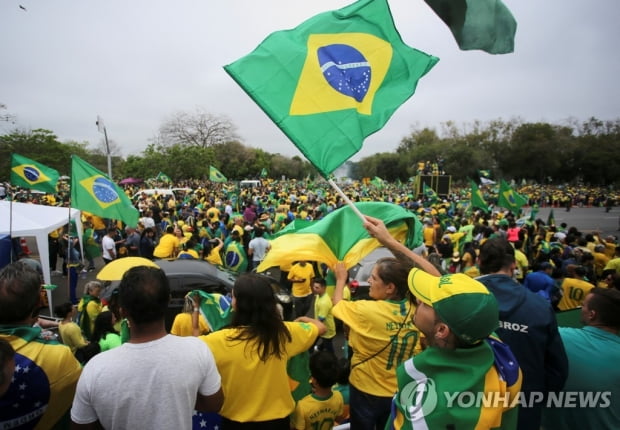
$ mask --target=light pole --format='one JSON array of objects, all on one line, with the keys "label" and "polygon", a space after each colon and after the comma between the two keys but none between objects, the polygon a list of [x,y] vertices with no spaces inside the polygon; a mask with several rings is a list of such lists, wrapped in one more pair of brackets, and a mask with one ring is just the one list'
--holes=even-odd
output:
[{"label": "light pole", "polygon": [[107,135],[107,131],[105,127],[104,123],[101,117],[97,116],[97,119],[96,124],[98,128],[98,131],[103,133],[104,135],[106,148],[107,158],[108,175],[110,180],[113,180],[112,175],[111,160],[111,156],[108,139]]}]

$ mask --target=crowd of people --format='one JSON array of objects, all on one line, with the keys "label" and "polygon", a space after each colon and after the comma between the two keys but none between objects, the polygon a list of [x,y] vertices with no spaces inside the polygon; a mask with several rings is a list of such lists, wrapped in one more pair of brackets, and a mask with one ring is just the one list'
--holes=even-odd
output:
[{"label": "crowd of people", "polygon": [[[227,327],[211,332],[202,319],[199,296],[188,297],[185,321],[168,334],[163,323],[171,290],[162,269],[140,266],[127,270],[110,303],[101,303],[99,282],[88,283],[82,297],[56,307],[62,344],[40,338],[41,329],[35,326],[40,306],[40,275],[25,263],[15,262],[0,271],[0,390],[0,421],[47,428],[72,422],[75,427],[96,428],[200,428],[197,414],[210,413],[202,424],[214,419],[222,429],[261,428],[285,429],[326,428],[346,421],[352,429],[475,428],[620,428],[620,375],[614,363],[620,358],[620,253],[617,238],[533,219],[524,220],[509,212],[486,212],[448,201],[428,202],[378,190],[346,191],[355,200],[374,199],[380,194],[420,215],[424,246],[414,252],[392,237],[382,220],[365,216],[364,228],[394,255],[377,261],[368,279],[370,300],[355,300],[348,289],[348,269],[342,262],[327,268],[302,259],[287,269],[294,305],[294,321],[284,321],[269,281],[252,271],[270,250],[270,240],[293,222],[317,220],[345,204],[331,191],[293,183],[286,191],[280,186],[229,191],[222,184],[209,189],[187,183],[194,190],[182,197],[138,193],[135,203],[141,215],[137,226],[125,226],[84,212],[84,251],[73,271],[86,270],[127,256],[204,259],[239,273],[232,291],[232,320]],[[306,354],[310,383],[304,395],[294,398],[290,372],[291,360]],[[56,239],[68,276],[76,258],[70,255],[71,226],[50,236],[50,244]],[[567,393],[598,393],[599,404],[585,409],[558,399]],[[340,358],[331,343],[337,330],[343,330],[351,352]],[[457,401],[464,392],[505,399],[498,403]],[[559,327],[560,314],[576,312],[583,327]],[[335,274],[333,294],[326,288],[325,271]],[[50,257],[50,267],[55,270],[58,253]],[[32,384],[37,390],[22,390],[20,383]]]}]

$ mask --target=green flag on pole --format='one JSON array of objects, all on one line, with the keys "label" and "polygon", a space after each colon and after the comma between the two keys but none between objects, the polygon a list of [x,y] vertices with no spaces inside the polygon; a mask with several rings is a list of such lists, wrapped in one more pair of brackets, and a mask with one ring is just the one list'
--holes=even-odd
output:
[{"label": "green flag on pole", "polygon": [[260,178],[267,178],[268,176],[268,172],[266,168],[262,168],[261,172],[260,173]]},{"label": "green flag on pole", "polygon": [[491,54],[502,54],[514,52],[514,39],[517,27],[517,23],[509,9],[499,0],[424,0],[450,29],[458,45],[461,50],[482,50]]},{"label": "green flag on pole", "polygon": [[519,212],[520,208],[526,204],[527,200],[523,197],[514,191],[504,180],[501,180],[500,185],[498,200],[498,206],[508,209],[515,214]]},{"label": "green flag on pole", "polygon": [[402,40],[394,25],[390,10],[386,0],[361,0],[341,9],[316,15],[291,30],[277,31],[268,36],[253,52],[224,67],[229,74],[291,140],[317,169],[326,177],[360,149],[365,138],[382,128],[398,107],[413,95],[418,81],[437,63],[438,59],[408,46]]},{"label": "green flag on pole", "polygon": [[71,195],[71,207],[89,212],[104,218],[115,219],[123,221],[126,225],[134,227],[137,226],[139,213],[122,189],[109,179],[105,174],[77,156],[72,154]]},{"label": "green flag on pole", "polygon": [[477,185],[474,181],[470,180],[471,188],[471,205],[484,211],[485,213],[488,212],[488,205],[484,199],[483,195]]},{"label": "green flag on pole", "polygon": [[12,154],[11,159],[10,181],[13,186],[19,186],[24,188],[33,189],[53,194],[57,192],[57,183],[60,175],[58,171],[28,158],[17,154]]},{"label": "green flag on pole", "polygon": [[210,181],[215,182],[226,182],[227,178],[216,168],[214,166],[210,166],[209,173],[209,177]]}]

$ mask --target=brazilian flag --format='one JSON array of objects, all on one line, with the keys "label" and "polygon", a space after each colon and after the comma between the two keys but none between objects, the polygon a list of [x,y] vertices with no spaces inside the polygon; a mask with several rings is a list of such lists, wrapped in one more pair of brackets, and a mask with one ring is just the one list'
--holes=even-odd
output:
[{"label": "brazilian flag", "polygon": [[488,205],[484,199],[482,193],[474,181],[470,181],[471,187],[471,203],[472,207],[476,207],[479,208],[485,212],[488,212]]},{"label": "brazilian flag", "polygon": [[224,263],[227,268],[235,272],[240,273],[244,273],[247,269],[248,263],[248,259],[245,251],[242,245],[238,242],[234,241],[230,241],[226,246],[224,253]]},{"label": "brazilian flag", "polygon": [[521,207],[525,205],[527,201],[524,197],[515,192],[504,180],[501,180],[499,193],[498,200],[498,206],[508,209],[512,212],[516,214],[519,212]]},{"label": "brazilian flag", "polygon": [[[271,249],[256,270],[260,272],[275,266],[285,266],[299,260],[314,261],[325,264],[329,267],[333,267],[338,261],[343,261],[348,268],[352,267],[372,251],[381,246],[377,240],[369,235],[359,218],[350,207],[346,206],[330,213],[320,220],[314,221],[306,227],[293,230],[289,233],[281,235],[271,241]],[[384,202],[359,202],[354,205],[364,214],[383,220],[392,236],[411,249],[422,244],[422,225],[415,214],[398,205]]]},{"label": "brazilian flag", "polygon": [[105,218],[120,220],[129,226],[137,226],[139,213],[122,189],[113,182],[103,173],[76,155],[72,155],[71,196],[71,207],[89,212],[95,215]]},{"label": "brazilian flag", "polygon": [[211,331],[215,331],[220,329],[229,325],[232,320],[232,313],[231,299],[224,295],[217,293],[210,293],[200,290],[192,290],[187,296],[199,296],[199,311],[205,319]]},{"label": "brazilian flag", "polygon": [[12,154],[11,159],[11,165],[10,180],[12,185],[30,189],[34,189],[48,193],[53,194],[57,192],[57,183],[59,179],[59,172],[52,168],[46,166],[28,158],[17,154]]},{"label": "brazilian flag", "polygon": [[214,166],[210,166],[209,173],[209,177],[210,181],[215,182],[226,182],[227,178],[216,168]]},{"label": "brazilian flag", "polygon": [[405,45],[395,27],[387,0],[360,0],[341,9],[322,13],[309,19],[293,29],[273,32],[252,53],[224,67],[226,71],[266,113],[270,118],[291,140],[317,169],[326,177],[360,149],[365,138],[383,127],[398,107],[413,95],[418,81],[437,63],[438,59]]},{"label": "brazilian flag", "polygon": [[433,203],[438,201],[438,196],[434,190],[425,183],[423,183],[423,193],[425,200],[426,200]]}]

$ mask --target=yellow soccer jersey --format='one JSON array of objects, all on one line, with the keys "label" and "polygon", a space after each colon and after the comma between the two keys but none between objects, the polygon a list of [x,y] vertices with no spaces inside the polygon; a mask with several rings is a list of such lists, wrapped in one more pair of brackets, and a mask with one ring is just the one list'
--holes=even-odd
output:
[{"label": "yellow soccer jersey", "polygon": [[245,341],[231,340],[240,330],[236,328],[224,329],[200,337],[210,348],[214,356],[222,381],[222,388],[225,394],[224,403],[219,413],[228,419],[241,422],[274,420],[288,416],[293,412],[295,405],[291,392],[287,370],[288,358],[308,350],[313,344],[318,336],[318,328],[313,324],[294,322],[284,322],[292,337],[292,341],[285,344],[285,353],[281,360],[273,356],[266,362],[261,361],[256,352],[256,345]]},{"label": "yellow soccer jersey", "polygon": [[335,322],[332,311],[333,306],[332,301],[330,297],[326,292],[321,296],[317,296],[315,299],[314,310],[315,314],[315,318],[323,322],[327,328],[326,334],[320,336],[327,339],[333,338],[336,334]]},{"label": "yellow soccer jersey", "polygon": [[421,334],[412,321],[415,308],[410,306],[408,299],[404,299],[400,301],[380,300],[339,301],[332,309],[333,315],[344,322],[350,328],[349,343],[354,351],[351,364],[350,383],[359,390],[376,396],[389,397],[395,393],[397,388],[396,375],[396,368],[399,364],[421,351],[419,339]]},{"label": "yellow soccer jersey", "polygon": [[561,286],[563,292],[563,296],[558,304],[558,308],[562,311],[573,309],[582,306],[585,297],[594,286],[586,281],[574,278],[565,278]]},{"label": "yellow soccer jersey", "polygon": [[74,356],[70,348],[55,341],[46,341],[39,338],[40,329],[26,326],[0,328],[0,337],[8,341],[15,350],[15,370],[9,390],[0,398],[0,422],[12,429],[11,425],[20,424],[20,428],[51,429],[69,411],[81,371],[81,366]]},{"label": "yellow soccer jersey", "polygon": [[298,430],[331,429],[335,423],[335,419],[343,414],[343,398],[340,392],[334,391],[327,397],[319,397],[313,394],[308,395],[298,402],[291,420],[291,427]]}]

